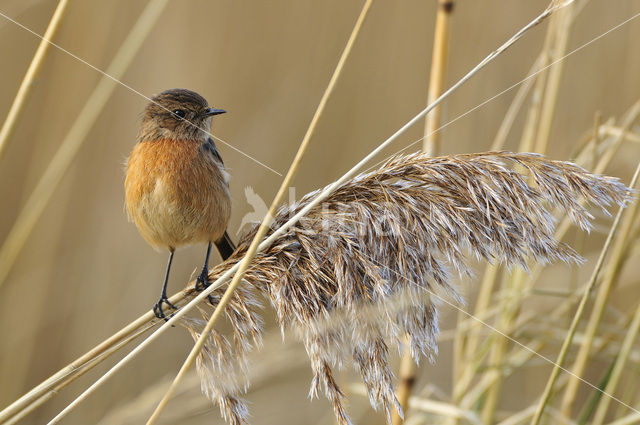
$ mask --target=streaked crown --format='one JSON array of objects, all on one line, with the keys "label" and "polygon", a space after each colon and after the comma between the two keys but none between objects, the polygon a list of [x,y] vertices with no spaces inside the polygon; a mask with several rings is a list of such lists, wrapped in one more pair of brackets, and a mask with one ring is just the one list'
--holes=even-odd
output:
[{"label": "streaked crown", "polygon": [[206,140],[210,130],[211,116],[223,113],[223,110],[210,108],[206,99],[194,91],[183,89],[171,89],[162,92],[152,98],[144,110],[138,141],[165,139],[180,140]]}]

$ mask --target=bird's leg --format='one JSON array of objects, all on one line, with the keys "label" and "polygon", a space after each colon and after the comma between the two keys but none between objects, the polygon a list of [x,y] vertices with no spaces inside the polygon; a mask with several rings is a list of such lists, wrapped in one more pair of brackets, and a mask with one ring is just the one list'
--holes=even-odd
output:
[{"label": "bird's leg", "polygon": [[[204,263],[203,268],[199,276],[197,277],[194,289],[199,292],[207,288],[210,284],[208,276],[208,263],[212,247],[212,242],[209,242]],[[213,305],[214,303],[213,298],[210,294],[208,297],[209,302]]]},{"label": "bird's leg", "polygon": [[161,296],[158,302],[154,305],[153,310],[154,313],[157,318],[161,318],[168,322],[168,319],[165,314],[163,310],[162,303],[173,309],[177,309],[178,308],[168,300],[166,292],[171,265],[175,250],[171,249],[166,271],[165,277],[162,289]]}]

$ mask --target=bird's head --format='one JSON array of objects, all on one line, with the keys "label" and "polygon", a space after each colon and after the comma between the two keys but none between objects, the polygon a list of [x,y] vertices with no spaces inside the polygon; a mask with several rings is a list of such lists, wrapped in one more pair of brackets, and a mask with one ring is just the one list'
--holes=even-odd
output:
[{"label": "bird's head", "polygon": [[208,102],[200,95],[192,91],[184,89],[171,89],[154,96],[144,110],[138,141],[163,139],[182,140],[206,140],[210,129],[212,116],[227,112],[226,111],[209,107]]}]

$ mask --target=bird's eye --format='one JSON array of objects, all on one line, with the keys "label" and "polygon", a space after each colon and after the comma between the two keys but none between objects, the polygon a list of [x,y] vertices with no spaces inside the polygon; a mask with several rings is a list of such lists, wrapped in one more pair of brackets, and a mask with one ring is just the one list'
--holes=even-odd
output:
[{"label": "bird's eye", "polygon": [[186,116],[186,112],[185,111],[180,109],[177,109],[172,111],[172,113],[177,117],[182,119]]}]

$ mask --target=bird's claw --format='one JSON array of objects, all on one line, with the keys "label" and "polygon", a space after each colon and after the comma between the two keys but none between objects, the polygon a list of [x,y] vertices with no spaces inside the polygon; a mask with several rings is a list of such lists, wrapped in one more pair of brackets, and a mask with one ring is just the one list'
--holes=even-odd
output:
[{"label": "bird's claw", "polygon": [[[163,304],[165,304],[172,309],[177,310],[178,308],[170,302],[166,296],[162,296],[159,300],[153,307],[153,311],[156,317],[160,319],[164,319],[166,321],[165,322],[169,320],[164,312],[162,305]],[[173,316],[173,314],[172,313],[169,317]]]},{"label": "bird's claw", "polygon": [[[194,288],[197,292],[200,292],[207,288],[210,284],[207,270],[203,270],[201,274],[197,277],[196,282]],[[207,296],[209,302],[211,305],[215,305],[214,303],[214,299],[211,294]]]}]

